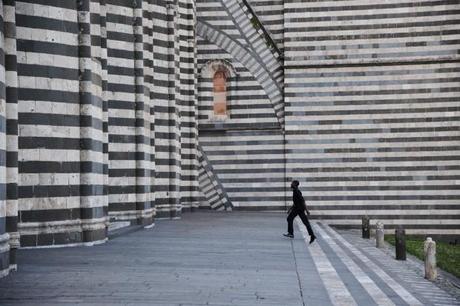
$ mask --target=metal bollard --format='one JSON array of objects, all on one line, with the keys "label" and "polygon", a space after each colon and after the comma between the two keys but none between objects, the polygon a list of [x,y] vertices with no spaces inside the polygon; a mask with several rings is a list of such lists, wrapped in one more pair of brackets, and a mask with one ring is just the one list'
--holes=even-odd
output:
[{"label": "metal bollard", "polygon": [[406,260],[406,250],[405,235],[405,231],[400,225],[395,231],[395,240],[396,256],[396,260]]},{"label": "metal bollard", "polygon": [[384,224],[380,221],[379,220],[376,224],[376,247],[379,248],[383,248],[384,246]]},{"label": "metal bollard", "polygon": [[368,216],[367,215],[362,217],[362,238],[366,239],[370,239],[370,220]]},{"label": "metal bollard", "polygon": [[436,242],[432,240],[432,238],[431,237],[427,237],[426,241],[424,243],[424,247],[425,269],[425,278],[431,281],[432,281],[436,280],[437,276],[436,261]]}]

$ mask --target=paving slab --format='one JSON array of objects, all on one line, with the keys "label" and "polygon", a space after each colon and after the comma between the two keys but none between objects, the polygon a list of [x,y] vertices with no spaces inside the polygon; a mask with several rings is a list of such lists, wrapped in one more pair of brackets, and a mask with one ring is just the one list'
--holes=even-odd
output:
[{"label": "paving slab", "polygon": [[[367,245],[352,244],[336,231],[324,224],[314,222],[313,227],[318,236],[318,241],[310,245],[303,225],[298,224],[294,240],[280,236],[286,229],[285,213],[230,212],[196,212],[184,214],[182,220],[158,220],[154,228],[141,230],[116,237],[101,245],[89,247],[20,250],[18,256],[19,270],[0,280],[0,305],[212,305],[276,305],[280,306],[299,305],[377,305],[384,300],[389,305],[410,305],[411,296],[422,305],[436,305],[428,298],[420,297],[417,290],[432,289],[432,284],[416,275],[406,275],[399,277],[390,269],[373,257]],[[453,305],[458,302],[443,291],[437,301],[447,301]],[[409,286],[409,282],[418,282],[419,286]]]}]

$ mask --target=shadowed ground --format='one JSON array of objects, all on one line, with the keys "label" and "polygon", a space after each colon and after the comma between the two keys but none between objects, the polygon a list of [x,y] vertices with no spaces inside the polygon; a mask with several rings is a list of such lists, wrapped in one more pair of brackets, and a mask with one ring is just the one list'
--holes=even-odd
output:
[{"label": "shadowed ground", "polygon": [[[18,257],[19,270],[0,281],[0,305],[222,305],[377,305],[376,296],[389,305],[408,305],[411,297],[425,305],[435,304],[417,293],[417,288],[410,285],[411,280],[398,279],[398,273],[388,270],[386,275],[390,278],[381,277],[371,264],[362,262],[356,252],[348,247],[345,240],[336,232],[324,225],[315,224],[314,228],[318,234],[318,242],[308,247],[296,224],[295,240],[285,239],[281,235],[286,229],[285,213],[222,213],[200,212],[183,215],[183,219],[178,221],[159,220],[154,228],[142,230],[117,237],[102,245],[91,247],[21,250]],[[439,293],[446,301],[451,297],[422,279],[417,279]],[[372,254],[365,255],[365,250],[361,248],[362,254],[372,260]],[[366,284],[370,280],[374,287]],[[359,274],[357,267],[365,274]],[[457,303],[451,299],[450,304]],[[397,286],[390,282],[401,284]]]}]

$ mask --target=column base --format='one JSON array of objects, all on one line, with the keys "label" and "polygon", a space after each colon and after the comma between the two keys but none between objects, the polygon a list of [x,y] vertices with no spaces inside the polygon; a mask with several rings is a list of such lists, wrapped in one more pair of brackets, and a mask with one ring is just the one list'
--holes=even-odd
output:
[{"label": "column base", "polygon": [[10,256],[10,252],[9,239],[10,237],[8,233],[3,233],[5,234],[0,235],[0,278],[1,278],[9,274],[10,268],[10,262],[9,260]]},{"label": "column base", "polygon": [[20,236],[20,244],[21,248],[48,247],[61,247],[83,245],[92,245],[102,243],[107,240],[107,228],[108,224],[106,216],[104,218],[81,220],[71,220],[52,222],[19,223],[18,225]]},{"label": "column base", "polygon": [[182,205],[159,205],[161,206],[156,206],[156,219],[180,219],[182,214]]},{"label": "column base", "polygon": [[126,221],[130,222],[130,225],[138,225],[149,226],[154,223],[155,215],[155,208],[151,208],[143,210],[137,210],[115,211],[109,211],[110,222],[115,222]]}]

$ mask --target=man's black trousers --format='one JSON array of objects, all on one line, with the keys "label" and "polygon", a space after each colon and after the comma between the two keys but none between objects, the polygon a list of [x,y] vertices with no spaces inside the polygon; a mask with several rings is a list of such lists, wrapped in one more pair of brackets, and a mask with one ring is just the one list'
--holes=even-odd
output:
[{"label": "man's black trousers", "polygon": [[288,232],[289,234],[293,234],[293,222],[296,216],[298,215],[301,219],[304,225],[305,225],[310,236],[314,236],[311,226],[307,217],[304,210],[292,209],[287,218],[288,226]]}]

